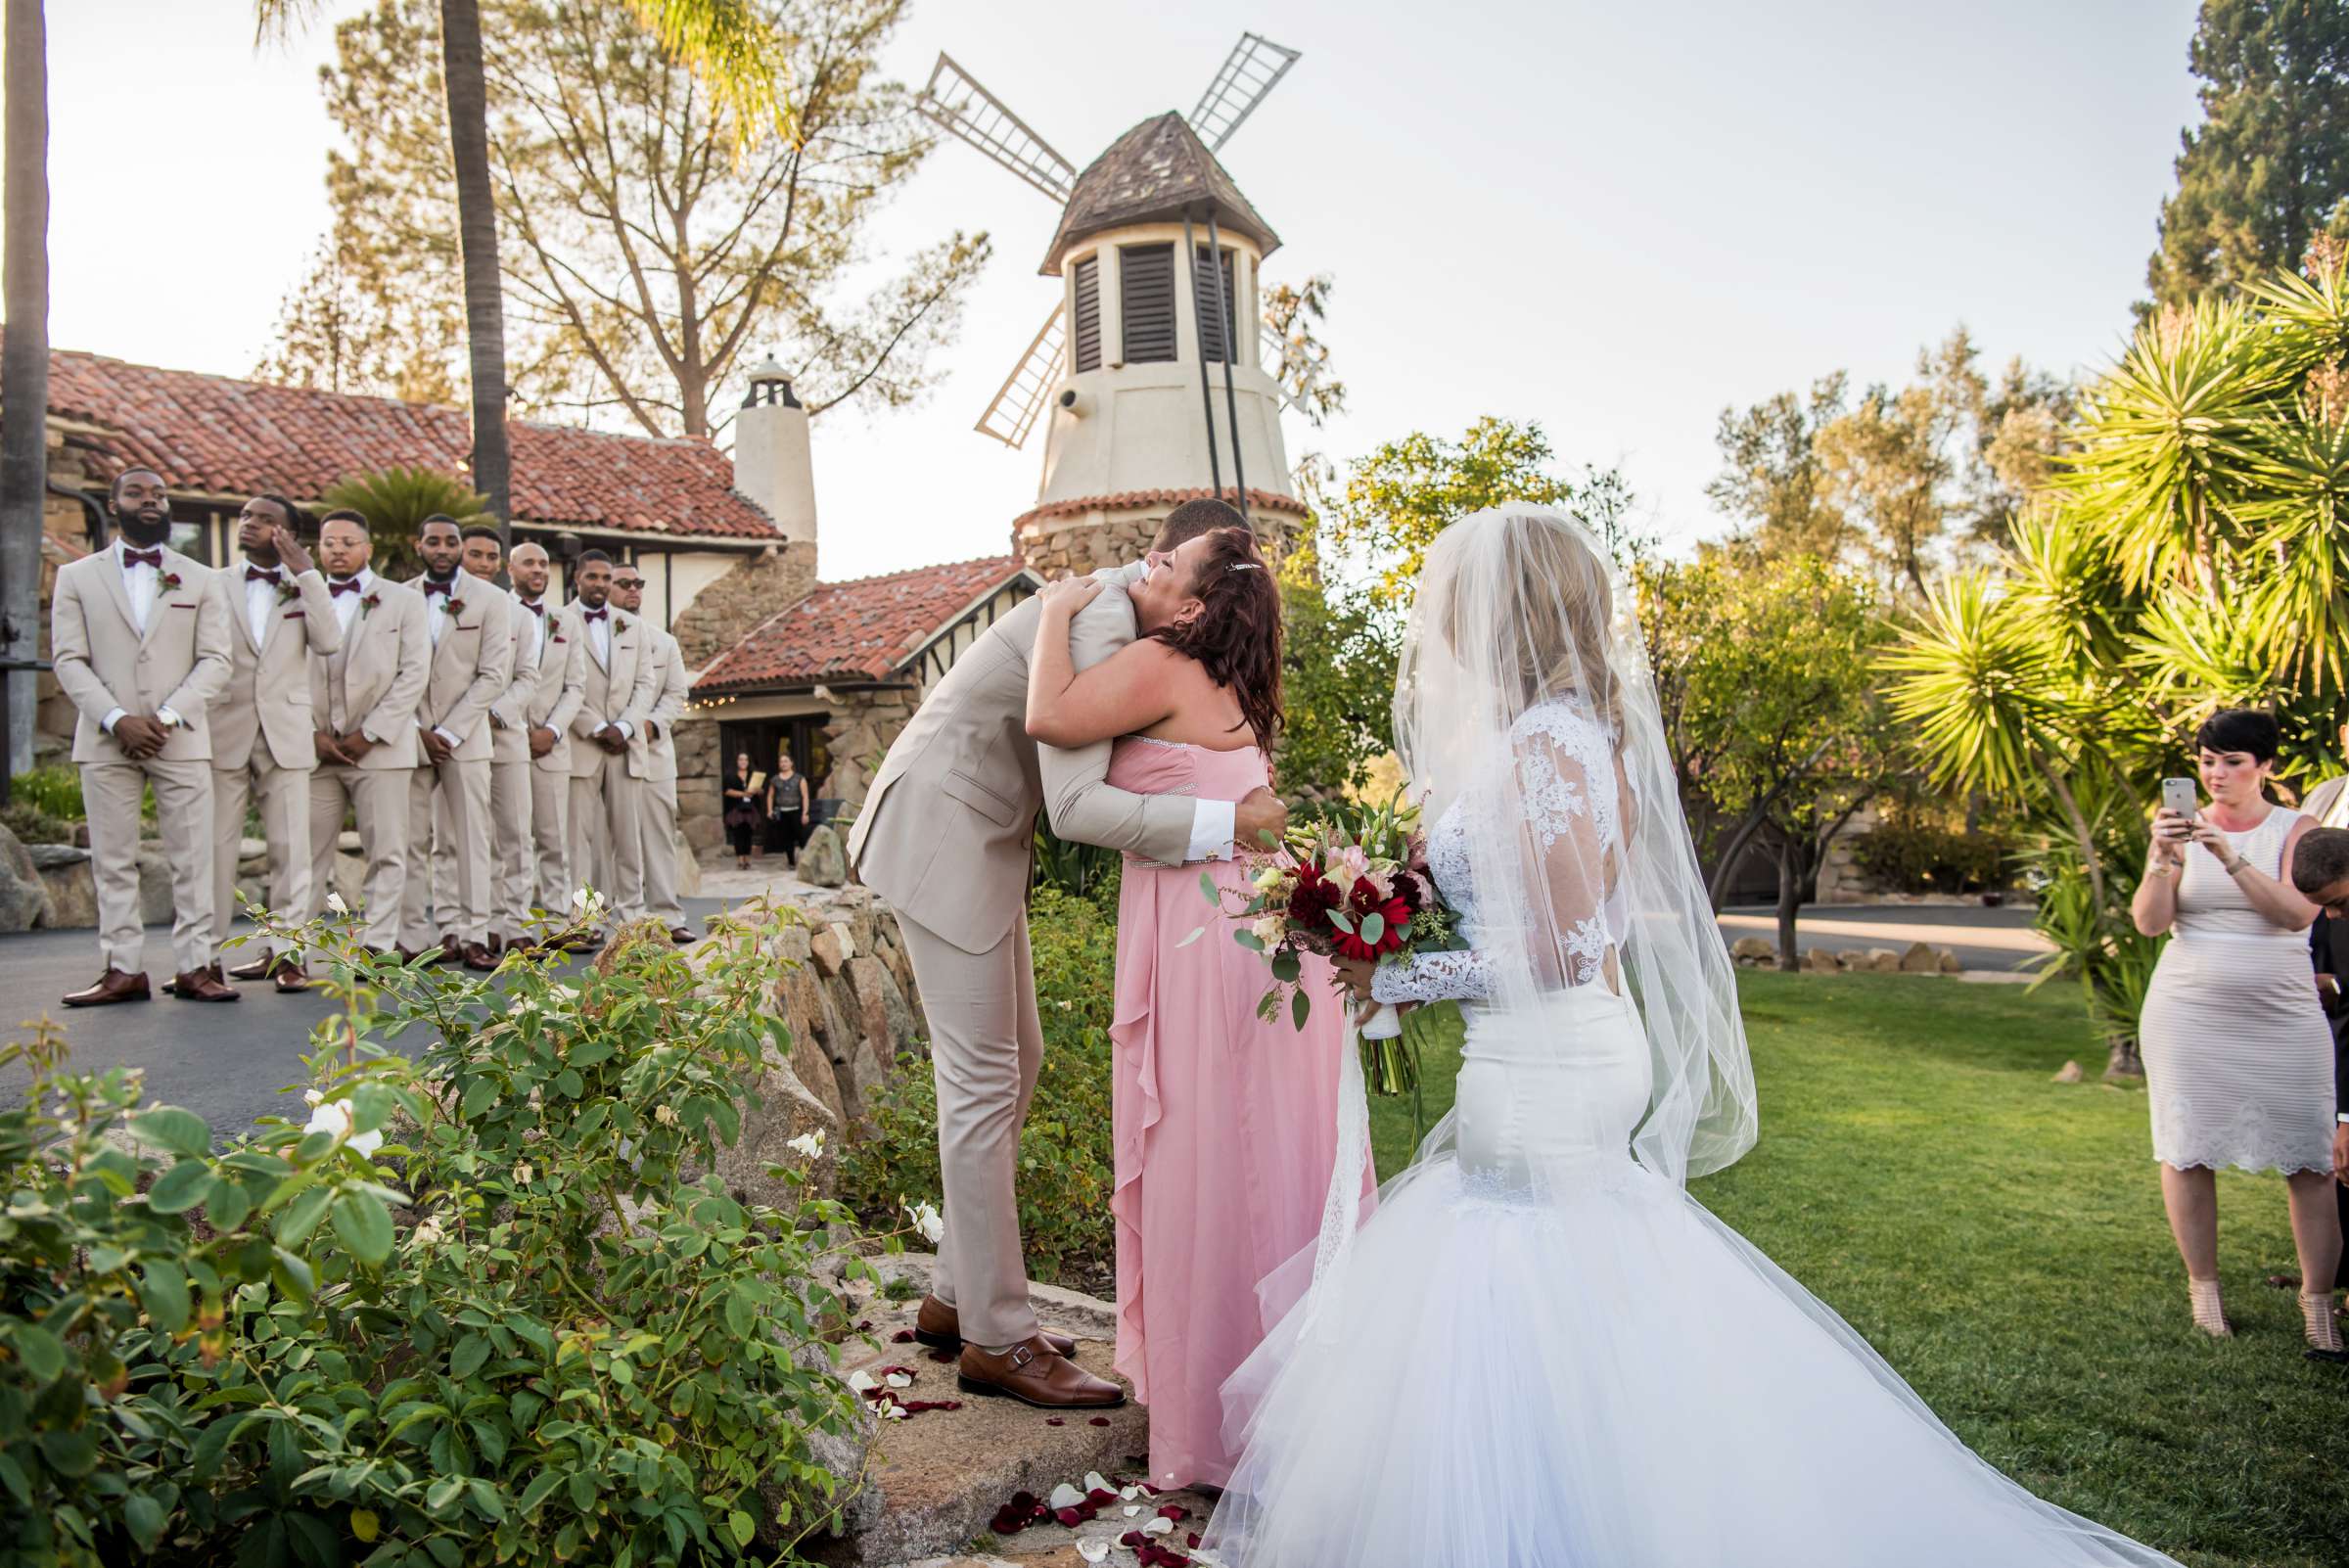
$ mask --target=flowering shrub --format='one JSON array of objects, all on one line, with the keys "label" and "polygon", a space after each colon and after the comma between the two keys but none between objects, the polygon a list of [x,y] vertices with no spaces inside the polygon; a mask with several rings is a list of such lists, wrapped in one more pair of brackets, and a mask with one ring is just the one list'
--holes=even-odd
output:
[{"label": "flowering shrub", "polygon": [[[1021,1139],[1017,1186],[1028,1268],[1039,1279],[1097,1286],[1114,1253],[1114,1231],[1108,1208],[1112,1179],[1109,1028],[1114,1012],[1115,925],[1093,900],[1039,886],[1030,894],[1030,934],[1044,1044],[1036,1090]],[[869,1221],[897,1216],[905,1200],[935,1200],[941,1191],[934,1080],[927,1059],[907,1056],[875,1105],[868,1105],[869,1124],[841,1150],[840,1195]]]},{"label": "flowering shrub", "polygon": [[[404,1565],[715,1560],[794,1561],[794,1544],[823,1524],[838,1482],[816,1459],[815,1433],[849,1431],[857,1409],[818,1341],[843,1313],[813,1260],[845,1239],[846,1210],[808,1197],[789,1212],[738,1203],[706,1169],[755,1101],[760,1052],[780,1030],[759,1005],[774,962],[744,943],[698,975],[665,943],[623,942],[572,980],[514,956],[495,978],[377,964],[332,929],[299,933],[347,1005],[320,1026],[306,1121],[271,1118],[217,1155],[204,1122],[176,1108],[141,1109],[136,1074],[66,1075],[53,1032],[0,1057],[32,1065],[33,1092],[0,1119],[12,1201],[0,1230],[0,1563],[139,1561]],[[383,1043],[407,1029],[432,1033],[413,1065]]]}]

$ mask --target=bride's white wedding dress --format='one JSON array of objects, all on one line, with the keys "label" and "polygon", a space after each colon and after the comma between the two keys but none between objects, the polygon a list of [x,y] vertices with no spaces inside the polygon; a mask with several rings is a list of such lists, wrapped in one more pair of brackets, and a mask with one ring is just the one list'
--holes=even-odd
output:
[{"label": "bride's white wedding dress", "polygon": [[[2033,1497],[1972,1454],[1838,1316],[1688,1196],[1676,1176],[1684,1162],[1724,1165],[1751,1141],[1752,1106],[1740,1029],[1705,1015],[1727,982],[1727,962],[1676,976],[1654,960],[1695,941],[1696,915],[1658,902],[1696,890],[1679,812],[1642,802],[1643,765],[1588,701],[1521,702],[1452,792],[1429,838],[1432,871],[1476,945],[1381,972],[1382,1000],[1460,999],[1467,1030],[1455,1110],[1362,1225],[1326,1232],[1313,1292],[1225,1388],[1231,1432],[1246,1448],[1203,1545],[1212,1561],[1255,1568],[1975,1568],[2169,1563],[2169,1559]],[[1425,711],[1411,728],[1421,756],[1461,758],[1456,724],[1438,733]],[[1457,698],[1422,668],[1417,697],[1424,711]],[[1637,856],[1677,852],[1679,863],[1642,869]],[[1627,719],[1639,724],[1643,658]]]}]

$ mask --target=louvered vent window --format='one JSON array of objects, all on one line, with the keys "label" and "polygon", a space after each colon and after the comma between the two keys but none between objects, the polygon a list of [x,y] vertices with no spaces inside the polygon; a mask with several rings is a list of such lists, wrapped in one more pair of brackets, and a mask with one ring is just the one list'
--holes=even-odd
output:
[{"label": "louvered vent window", "polygon": [[1119,253],[1123,358],[1126,363],[1171,361],[1178,358],[1173,244],[1122,247]]},{"label": "louvered vent window", "polygon": [[1098,259],[1096,255],[1086,257],[1075,264],[1073,290],[1075,305],[1072,365],[1076,372],[1098,370],[1101,362],[1101,335]]},{"label": "louvered vent window", "polygon": [[1211,263],[1208,249],[1201,247],[1196,250],[1193,275],[1197,292],[1195,303],[1205,342],[1204,355],[1208,361],[1221,363],[1226,356],[1225,345],[1232,340],[1231,325],[1236,303],[1232,271],[1233,253],[1227,250],[1221,253],[1223,308],[1219,312],[1216,300],[1217,280],[1210,270]]}]

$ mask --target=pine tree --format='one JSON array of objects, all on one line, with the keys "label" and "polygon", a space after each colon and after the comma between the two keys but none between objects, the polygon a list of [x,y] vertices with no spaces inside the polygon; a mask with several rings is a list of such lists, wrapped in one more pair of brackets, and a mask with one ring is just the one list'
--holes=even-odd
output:
[{"label": "pine tree", "polygon": [[2296,262],[2319,233],[2349,234],[2349,0],[2204,0],[2188,58],[2199,78],[2204,124],[2185,132],[2177,164],[2178,188],[2162,207],[2159,246],[2148,263],[2148,285],[2156,304],[2185,304],[2200,292],[2238,285]]}]

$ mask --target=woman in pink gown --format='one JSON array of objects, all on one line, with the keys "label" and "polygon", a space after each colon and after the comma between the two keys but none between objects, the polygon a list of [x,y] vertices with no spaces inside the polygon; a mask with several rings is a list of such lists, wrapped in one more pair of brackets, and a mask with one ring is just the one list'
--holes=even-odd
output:
[{"label": "woman in pink gown", "polygon": [[[1268,1024],[1255,1012],[1270,977],[1265,959],[1230,941],[1230,923],[1206,904],[1199,865],[1167,867],[1128,858],[1123,870],[1113,1030],[1118,1329],[1116,1363],[1151,1413],[1150,1481],[1161,1488],[1224,1485],[1237,1453],[1224,1445],[1221,1386],[1293,1304],[1304,1273],[1282,1268],[1314,1245],[1330,1181],[1344,1009],[1325,962],[1308,958],[1303,984],[1323,993],[1301,1034],[1283,1010]],[[1055,745],[1082,745],[1116,735],[1109,782],[1133,793],[1236,801],[1268,782],[1268,749],[1278,720],[1279,609],[1276,587],[1249,532],[1235,528],[1207,534],[1150,562],[1149,576],[1129,588],[1140,623],[1161,628],[1080,676],[1070,668],[1068,622],[1100,588],[1086,578],[1048,587],[1032,666],[1029,733]],[[1204,868],[1235,909],[1244,899],[1245,867],[1225,857]]]}]

